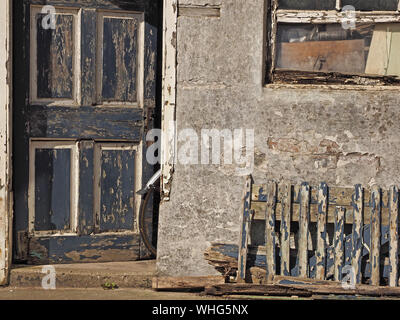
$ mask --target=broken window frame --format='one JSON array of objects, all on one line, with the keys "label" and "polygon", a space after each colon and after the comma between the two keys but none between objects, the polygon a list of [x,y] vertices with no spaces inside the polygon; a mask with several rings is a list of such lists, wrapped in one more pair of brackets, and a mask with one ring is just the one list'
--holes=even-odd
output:
[{"label": "broken window frame", "polygon": [[[267,18],[269,22],[267,26],[267,46],[265,84],[321,84],[344,85],[362,85],[385,86],[400,86],[400,77],[379,75],[357,74],[345,74],[338,72],[324,72],[275,69],[277,46],[277,31],[279,23],[294,24],[340,24],[345,16],[342,11],[342,0],[336,0],[335,10],[297,10],[279,9],[278,4],[279,0],[271,0],[267,2]],[[356,11],[355,23],[400,23],[400,0],[398,2],[397,11]]]}]

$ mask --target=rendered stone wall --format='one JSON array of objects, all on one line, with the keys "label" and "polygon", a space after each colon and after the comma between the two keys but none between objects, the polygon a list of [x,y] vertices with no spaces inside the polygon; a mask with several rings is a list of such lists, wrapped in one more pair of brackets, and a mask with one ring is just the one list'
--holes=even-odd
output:
[{"label": "rendered stone wall", "polygon": [[[290,86],[263,86],[263,73],[265,25],[264,0],[226,0],[222,1],[190,0],[181,0],[178,5],[221,5],[221,17],[178,16],[177,39],[177,97],[176,108],[177,130],[192,128],[200,135],[201,129],[255,129],[255,164],[253,175],[257,183],[270,179],[290,179],[293,183],[307,181],[314,184],[324,181],[330,185],[350,187],[357,183],[368,185],[376,183],[384,187],[400,183],[400,122],[400,90],[365,87],[334,88],[325,86],[313,86],[297,88]],[[240,201],[245,177],[237,176],[234,165],[184,165],[176,163],[172,179],[170,201],[161,204],[159,228],[157,267],[160,274],[175,276],[216,274],[215,270],[204,260],[203,252],[213,242],[237,242],[239,234]]]}]

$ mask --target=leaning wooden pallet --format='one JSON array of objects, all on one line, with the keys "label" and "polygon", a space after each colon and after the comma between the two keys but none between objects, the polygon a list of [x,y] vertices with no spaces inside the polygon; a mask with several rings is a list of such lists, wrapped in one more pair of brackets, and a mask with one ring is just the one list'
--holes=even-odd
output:
[{"label": "leaning wooden pallet", "polygon": [[[326,294],[356,294],[376,296],[400,296],[398,269],[399,190],[396,185],[387,190],[383,190],[377,185],[367,188],[357,185],[353,188],[330,187],[325,183],[321,183],[317,186],[311,186],[305,182],[300,185],[293,185],[289,182],[277,183],[273,181],[260,185],[255,185],[250,175],[246,180],[241,209],[240,234],[238,245],[232,244],[216,243],[206,250],[205,258],[226,276],[237,275],[236,280],[241,285],[224,284],[210,287],[205,291],[216,294],[227,293],[263,292],[272,291],[265,287],[256,289],[243,284],[248,282],[270,285],[280,286],[275,292],[284,292],[288,288],[306,290],[313,293]],[[264,223],[265,241],[263,246],[251,244],[250,234],[255,223]],[[292,282],[296,279],[308,279],[315,282]]]}]

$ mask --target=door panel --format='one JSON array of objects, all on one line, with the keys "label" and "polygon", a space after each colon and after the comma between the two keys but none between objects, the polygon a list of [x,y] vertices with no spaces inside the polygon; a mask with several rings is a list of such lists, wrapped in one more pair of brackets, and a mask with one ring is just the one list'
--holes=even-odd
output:
[{"label": "door panel", "polygon": [[71,149],[49,149],[37,148],[34,155],[35,159],[35,167],[33,168],[35,172],[35,185],[33,198],[35,202],[34,209],[34,230],[41,231],[71,230]]},{"label": "door panel", "polygon": [[157,58],[158,2],[138,0],[107,0],[46,1],[46,5],[53,5],[56,11],[54,28],[45,28],[43,22],[49,13],[42,12],[43,0],[22,0],[14,3],[14,57],[22,63],[14,67],[14,145],[15,249],[14,260],[33,264],[133,260],[150,256],[143,246],[138,232],[137,218],[140,202],[136,194],[153,172],[153,168],[146,163],[142,155],[146,153],[145,134],[153,125],[152,121],[155,104]]},{"label": "door panel", "polygon": [[137,85],[140,81],[142,70],[141,58],[142,54],[142,31],[143,19],[142,15],[134,14],[119,15],[106,12],[108,13],[101,13],[98,18],[99,31],[99,35],[102,40],[102,44],[98,47],[99,53],[98,55],[102,61],[102,65],[99,64],[98,75],[101,80],[99,95],[99,101],[107,103],[108,102],[138,103],[138,94],[140,90]]},{"label": "door panel", "polygon": [[42,23],[46,22],[46,14],[41,13],[43,6],[30,6],[30,39],[29,43],[30,47],[30,98],[31,104],[38,104],[53,103],[71,105],[78,105],[80,96],[79,91],[80,83],[79,79],[80,69],[79,65],[80,59],[80,44],[79,11],[72,9],[56,8],[55,21],[55,29],[44,27]]},{"label": "door panel", "polygon": [[98,233],[107,232],[127,231],[133,229],[136,223],[135,215],[136,205],[135,187],[138,183],[140,170],[136,166],[137,148],[134,144],[130,145],[105,143],[95,145],[95,193],[95,205],[96,229]]}]

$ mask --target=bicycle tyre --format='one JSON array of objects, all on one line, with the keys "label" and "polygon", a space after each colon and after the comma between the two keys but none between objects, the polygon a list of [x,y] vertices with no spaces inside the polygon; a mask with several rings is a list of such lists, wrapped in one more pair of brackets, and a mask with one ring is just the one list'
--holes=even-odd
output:
[{"label": "bicycle tyre", "polygon": [[149,200],[154,192],[154,188],[150,188],[141,202],[139,214],[139,230],[144,243],[146,247],[152,254],[156,256],[158,250],[154,247],[146,229],[147,229],[145,225],[145,211]]}]

